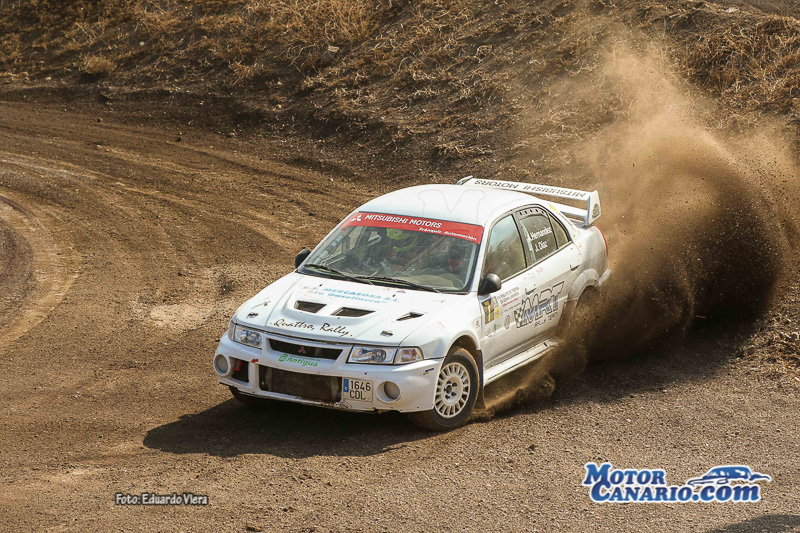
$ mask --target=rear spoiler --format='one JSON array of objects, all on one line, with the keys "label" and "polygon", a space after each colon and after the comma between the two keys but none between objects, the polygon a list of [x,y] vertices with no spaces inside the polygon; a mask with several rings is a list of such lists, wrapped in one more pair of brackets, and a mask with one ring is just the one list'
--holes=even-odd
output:
[{"label": "rear spoiler", "polygon": [[456,184],[485,187],[522,192],[537,196],[549,196],[582,202],[586,202],[586,208],[569,206],[559,203],[555,204],[560,212],[569,217],[582,220],[586,227],[590,226],[601,216],[601,209],[598,192],[595,190],[591,192],[537,184],[484,179],[477,179],[470,175],[458,181]]}]

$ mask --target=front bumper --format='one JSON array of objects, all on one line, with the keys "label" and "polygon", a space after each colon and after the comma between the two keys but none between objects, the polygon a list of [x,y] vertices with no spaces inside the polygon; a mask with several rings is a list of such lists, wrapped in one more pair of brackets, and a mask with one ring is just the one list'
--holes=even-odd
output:
[{"label": "front bumper", "polygon": [[[252,396],[352,411],[389,411],[412,412],[432,409],[436,383],[442,360],[434,359],[420,361],[403,365],[379,365],[346,363],[351,347],[343,345],[324,345],[343,348],[337,360],[289,355],[272,349],[267,340],[263,349],[253,348],[231,341],[225,334],[221,339],[214,357],[221,355],[227,359],[231,370],[238,365],[238,370],[221,375],[217,370],[219,384],[234,387],[244,394]],[[371,383],[371,399],[357,400],[345,396],[342,391],[342,384],[345,379],[365,380]],[[324,346],[323,343],[276,335],[269,333],[267,339],[312,346]],[[393,400],[386,391],[386,383],[396,384],[399,395]],[[274,386],[273,376],[280,375],[285,385],[281,387]]]}]

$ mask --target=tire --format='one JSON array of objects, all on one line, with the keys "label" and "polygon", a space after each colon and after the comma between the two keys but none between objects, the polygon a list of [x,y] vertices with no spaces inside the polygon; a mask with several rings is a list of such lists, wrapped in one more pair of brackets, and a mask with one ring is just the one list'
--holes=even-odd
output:
[{"label": "tire", "polygon": [[474,408],[480,386],[477,367],[474,359],[468,351],[462,348],[454,348],[444,359],[438,376],[434,399],[434,409],[409,414],[410,420],[419,427],[434,431],[448,431],[462,426],[468,419]]},{"label": "tire", "polygon": [[560,325],[558,335],[561,339],[561,344],[557,349],[557,358],[551,365],[549,372],[557,380],[568,378],[577,375],[585,369],[587,361],[586,347],[584,341],[587,336],[587,328],[591,327],[596,312],[600,297],[599,292],[593,287],[587,287],[581,295],[575,307],[566,323]]},{"label": "tire", "polygon": [[228,386],[234,398],[247,407],[255,409],[267,406],[273,403],[273,400],[251,396],[241,393],[235,386]]}]

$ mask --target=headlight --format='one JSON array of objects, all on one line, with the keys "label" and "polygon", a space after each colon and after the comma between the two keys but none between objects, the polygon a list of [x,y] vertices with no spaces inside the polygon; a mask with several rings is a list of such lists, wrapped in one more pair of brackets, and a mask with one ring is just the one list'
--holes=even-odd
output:
[{"label": "headlight", "polygon": [[239,343],[258,348],[262,347],[262,335],[260,332],[245,328],[238,325],[232,324],[233,328],[229,328],[229,338],[234,341]]},{"label": "headlight", "polygon": [[419,348],[400,348],[368,347],[354,347],[348,359],[349,363],[386,364],[404,364],[424,359],[422,352]]},{"label": "headlight", "polygon": [[348,359],[348,362],[355,363],[384,364],[392,364],[397,349],[392,348],[372,347],[354,347]]},{"label": "headlight", "polygon": [[397,352],[395,359],[395,364],[404,364],[425,359],[424,358],[422,352],[419,348],[400,348]]}]

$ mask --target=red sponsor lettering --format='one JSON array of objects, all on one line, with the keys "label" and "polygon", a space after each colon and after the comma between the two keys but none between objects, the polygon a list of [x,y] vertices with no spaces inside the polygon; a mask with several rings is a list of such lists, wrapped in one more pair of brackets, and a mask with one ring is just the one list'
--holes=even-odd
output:
[{"label": "red sponsor lettering", "polygon": [[483,226],[456,222],[388,214],[372,213],[357,213],[348,219],[343,226],[364,226],[401,229],[446,236],[450,236],[476,243],[480,243],[483,235]]}]

